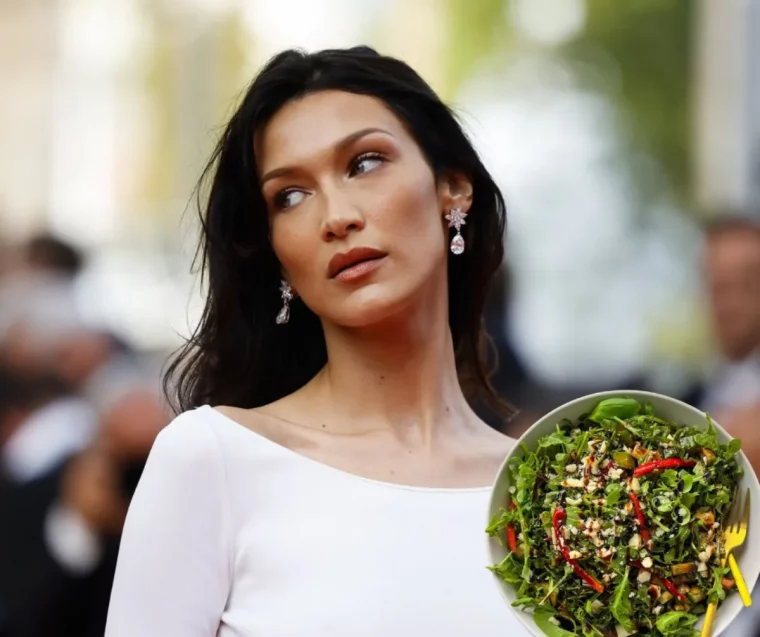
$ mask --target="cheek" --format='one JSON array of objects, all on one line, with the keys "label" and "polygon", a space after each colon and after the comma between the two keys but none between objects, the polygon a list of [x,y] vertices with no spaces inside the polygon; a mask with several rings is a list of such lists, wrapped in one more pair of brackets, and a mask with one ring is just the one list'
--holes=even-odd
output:
[{"label": "cheek", "polygon": [[442,218],[434,183],[431,177],[426,176],[415,179],[408,179],[384,190],[381,201],[371,208],[371,222],[383,234],[383,238],[390,250],[403,247],[414,255],[422,256],[432,250],[439,250],[442,238],[441,223]]},{"label": "cheek", "polygon": [[272,225],[272,245],[282,270],[281,275],[286,278],[299,296],[307,298],[312,296],[311,292],[315,285],[315,275],[316,271],[314,264],[318,248],[311,237],[295,228],[291,229],[288,223]]},{"label": "cheek", "polygon": [[309,261],[319,241],[318,232],[312,231],[293,213],[279,215],[271,220],[271,242],[277,259],[290,276],[295,276]]}]

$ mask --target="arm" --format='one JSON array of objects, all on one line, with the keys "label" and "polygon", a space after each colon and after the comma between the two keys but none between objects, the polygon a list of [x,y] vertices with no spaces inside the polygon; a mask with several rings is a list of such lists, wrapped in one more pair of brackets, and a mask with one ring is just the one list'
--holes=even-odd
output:
[{"label": "arm", "polygon": [[218,442],[212,430],[192,412],[179,417],[159,434],[131,503],[125,524],[109,608],[106,637],[215,637],[227,598],[231,580],[230,521],[225,469]]}]

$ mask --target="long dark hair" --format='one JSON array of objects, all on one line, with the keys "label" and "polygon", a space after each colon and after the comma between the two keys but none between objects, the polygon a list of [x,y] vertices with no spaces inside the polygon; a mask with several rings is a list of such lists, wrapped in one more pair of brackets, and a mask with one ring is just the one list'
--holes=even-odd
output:
[{"label": "long dark hair", "polygon": [[[491,388],[485,363],[488,340],[482,326],[482,314],[491,279],[502,261],[506,218],[504,198],[451,111],[408,64],[380,54],[365,46],[342,50],[327,50],[309,54],[292,49],[275,56],[258,74],[225,129],[196,189],[203,230],[196,258],[200,259],[202,279],[207,285],[207,299],[202,318],[192,337],[178,352],[167,371],[163,385],[176,410],[186,410],[204,404],[255,407],[269,403],[299,389],[323,367],[328,359],[320,319],[301,302],[293,303],[289,324],[277,325],[274,320],[281,305],[279,290],[280,267],[270,242],[267,209],[258,181],[253,139],[279,109],[292,100],[314,92],[333,89],[380,98],[410,130],[437,178],[447,171],[461,171],[473,182],[473,200],[467,224],[462,230],[467,246],[465,253],[450,260],[448,271],[450,328],[452,332],[460,381],[469,400],[477,400],[506,415],[510,409]],[[203,192],[210,179],[207,202],[203,213]]]}]

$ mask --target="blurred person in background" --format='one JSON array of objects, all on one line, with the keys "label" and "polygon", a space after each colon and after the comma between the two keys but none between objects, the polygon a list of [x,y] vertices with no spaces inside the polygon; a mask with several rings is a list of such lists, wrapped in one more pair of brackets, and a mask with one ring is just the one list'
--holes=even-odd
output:
[{"label": "blurred person in background", "polygon": [[156,433],[168,419],[158,398],[158,378],[152,392],[143,389],[146,374],[129,346],[107,331],[90,327],[83,320],[73,291],[85,259],[71,244],[42,234],[19,246],[0,280],[0,355],[5,393],[0,427],[0,521],[0,623],[0,637],[85,637],[102,634],[120,532],[127,504]]},{"label": "blurred person in background", "polygon": [[14,249],[13,267],[6,268],[4,276],[0,277],[0,345],[5,363],[12,366],[20,373],[36,374],[38,352],[45,350],[50,341],[59,337],[62,332],[80,329],[82,318],[75,298],[74,287],[85,261],[84,255],[74,246],[60,239],[41,233]]},{"label": "blurred person in background", "polygon": [[47,326],[44,317],[37,316],[8,329],[5,340],[0,341],[0,357],[9,369],[35,383],[45,379],[58,387],[58,392],[45,403],[40,405],[15,431],[4,447],[2,461],[8,473],[20,483],[37,477],[52,469],[65,458],[86,446],[96,430],[96,415],[92,407],[91,396],[99,374],[110,367],[125,350],[120,342],[108,334],[79,325]]},{"label": "blurred person in background", "polygon": [[40,410],[60,396],[63,390],[60,385],[47,378],[32,379],[26,376],[20,376],[13,370],[0,366],[0,635],[4,637],[7,633],[15,578],[10,577],[14,571],[14,559],[22,559],[35,543],[35,533],[39,538],[42,518],[33,498],[20,497],[24,485],[31,484],[40,466],[38,462],[29,463],[23,448],[18,448],[19,434],[29,422],[33,422]]},{"label": "blurred person in background", "polygon": [[120,534],[128,504],[157,433],[168,421],[168,414],[157,392],[123,378],[114,378],[110,387],[103,383],[97,434],[92,443],[82,451],[72,455],[53,470],[15,489],[0,501],[0,517],[13,523],[0,525],[0,591],[4,621],[0,626],[0,637],[99,637],[103,635]]},{"label": "blurred person in background", "polygon": [[[712,324],[720,358],[711,379],[696,396],[695,401],[701,409],[710,413],[732,435],[742,440],[742,446],[756,472],[760,472],[760,220],[733,216],[720,219],[707,228],[704,260],[705,278]],[[760,607],[756,604],[744,610],[725,633],[726,637],[745,637],[759,634]],[[751,595],[756,603],[760,595],[760,587],[756,586]]]},{"label": "blurred person in background", "polygon": [[756,471],[760,472],[760,221],[746,218],[726,218],[708,227],[705,252],[705,276],[713,328],[721,358],[710,381],[705,385],[698,400],[700,407],[711,414],[733,435],[742,439],[744,449]]},{"label": "blurred person in background", "polygon": [[37,477],[51,470],[65,458],[88,444],[95,430],[96,417],[87,395],[98,374],[119,359],[129,354],[129,348],[112,334],[88,326],[84,323],[74,295],[74,285],[84,263],[84,257],[74,246],[52,236],[38,234],[19,248],[19,262],[0,283],[0,360],[10,369],[36,383],[43,377],[60,385],[59,394],[37,409],[17,430],[5,446],[1,460],[9,474],[20,483]]},{"label": "blurred person in background", "polygon": [[129,509],[122,539],[106,631],[107,637],[404,636],[464,637],[501,632],[526,633],[501,598],[482,562],[483,516],[496,472],[515,441],[493,430],[474,413],[464,392],[510,414],[487,380],[483,350],[482,315],[489,285],[504,256],[505,205],[501,193],[454,116],[418,74],[401,61],[361,47],[308,54],[290,50],[277,56],[259,73],[224,132],[206,173],[213,180],[204,219],[201,251],[209,288],[202,322],[168,377],[182,412],[158,437]]},{"label": "blurred person in background", "polygon": [[81,271],[84,265],[84,256],[77,248],[61,239],[49,234],[40,234],[32,237],[24,246],[25,260],[29,269],[35,272],[43,272],[49,274],[55,273],[62,277],[73,280]]}]

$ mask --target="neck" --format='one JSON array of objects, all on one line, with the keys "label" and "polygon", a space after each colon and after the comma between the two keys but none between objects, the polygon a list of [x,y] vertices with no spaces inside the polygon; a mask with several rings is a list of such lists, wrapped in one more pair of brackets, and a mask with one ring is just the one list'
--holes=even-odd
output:
[{"label": "neck", "polygon": [[448,320],[448,300],[445,293],[418,302],[414,310],[375,326],[367,328],[348,328],[326,325],[325,330],[329,362],[311,385],[322,398],[324,406],[332,412],[334,420],[356,430],[388,428],[401,438],[428,444],[443,430],[469,420],[472,414],[460,388]]}]

